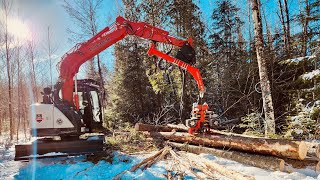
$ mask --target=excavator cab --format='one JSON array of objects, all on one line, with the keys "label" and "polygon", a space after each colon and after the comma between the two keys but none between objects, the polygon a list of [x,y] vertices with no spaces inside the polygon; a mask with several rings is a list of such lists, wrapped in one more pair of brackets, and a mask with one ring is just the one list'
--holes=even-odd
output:
[{"label": "excavator cab", "polygon": [[[99,96],[100,92],[99,91],[99,87],[98,82],[91,79],[85,79],[81,80],[77,80],[77,87],[78,85],[77,91],[79,99],[79,110],[82,116],[82,119],[85,126],[85,132],[94,132],[94,130],[97,130],[102,128],[102,109]],[[76,93],[74,90],[74,94]]]},{"label": "excavator cab", "polygon": [[44,88],[42,93],[43,97],[41,104],[38,103],[31,105],[30,112],[32,122],[30,123],[32,135],[37,137],[50,136],[59,136],[63,137],[70,136],[78,136],[85,133],[92,132],[102,129],[102,109],[99,97],[99,87],[98,82],[91,79],[85,79],[81,80],[77,80],[77,90],[74,90],[74,94],[77,92],[79,99],[79,110],[75,106],[61,100],[61,86],[58,82],[52,92],[50,88]]}]

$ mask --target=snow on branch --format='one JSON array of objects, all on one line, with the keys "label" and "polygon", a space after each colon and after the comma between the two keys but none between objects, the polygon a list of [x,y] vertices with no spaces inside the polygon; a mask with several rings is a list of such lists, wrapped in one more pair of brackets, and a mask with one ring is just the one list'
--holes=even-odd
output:
[{"label": "snow on branch", "polygon": [[314,70],[310,72],[306,73],[302,75],[301,76],[302,79],[305,80],[311,80],[316,77],[319,77],[320,75],[320,70],[319,69],[315,69],[317,70]]},{"label": "snow on branch", "polygon": [[310,55],[312,56],[307,56],[294,58],[285,60],[280,63],[285,64],[299,64],[299,63],[307,60],[311,60],[317,57],[314,55]]}]

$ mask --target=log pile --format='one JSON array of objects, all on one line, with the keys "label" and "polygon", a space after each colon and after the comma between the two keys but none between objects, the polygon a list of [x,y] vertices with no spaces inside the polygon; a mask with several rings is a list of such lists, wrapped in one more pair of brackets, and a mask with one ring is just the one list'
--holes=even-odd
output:
[{"label": "log pile", "polygon": [[142,124],[136,124],[135,128],[138,131],[144,131],[144,133],[153,137],[160,137],[167,141],[167,145],[185,151],[198,154],[201,153],[206,153],[232,160],[248,165],[270,170],[274,170],[288,172],[293,172],[297,169],[304,169],[306,168],[314,170],[318,175],[320,171],[320,164],[319,160],[320,154],[320,145],[316,143],[311,143],[307,142],[282,139],[278,139],[262,138],[229,133],[213,130],[211,134],[204,135],[206,134],[191,135],[186,132],[187,128],[180,126],[157,126]]}]

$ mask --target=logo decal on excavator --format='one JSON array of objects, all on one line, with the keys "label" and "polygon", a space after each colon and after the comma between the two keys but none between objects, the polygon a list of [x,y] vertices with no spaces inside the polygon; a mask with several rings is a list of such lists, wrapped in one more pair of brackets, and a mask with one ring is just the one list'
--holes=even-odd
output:
[{"label": "logo decal on excavator", "polygon": [[40,123],[43,119],[42,114],[36,114],[36,121]]}]

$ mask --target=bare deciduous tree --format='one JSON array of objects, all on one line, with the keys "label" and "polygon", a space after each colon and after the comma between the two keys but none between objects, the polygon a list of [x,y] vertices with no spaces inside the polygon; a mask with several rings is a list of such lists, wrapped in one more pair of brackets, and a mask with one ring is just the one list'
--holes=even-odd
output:
[{"label": "bare deciduous tree", "polygon": [[4,26],[5,31],[4,34],[5,52],[6,66],[8,82],[8,87],[9,101],[8,99],[9,112],[10,132],[10,140],[13,140],[14,129],[13,114],[12,103],[13,105],[12,98],[12,84],[11,77],[12,79],[11,70],[11,64],[12,52],[10,49],[11,41],[8,30],[8,17],[10,13],[11,7],[11,2],[7,0],[2,0],[2,8],[4,16]]}]

